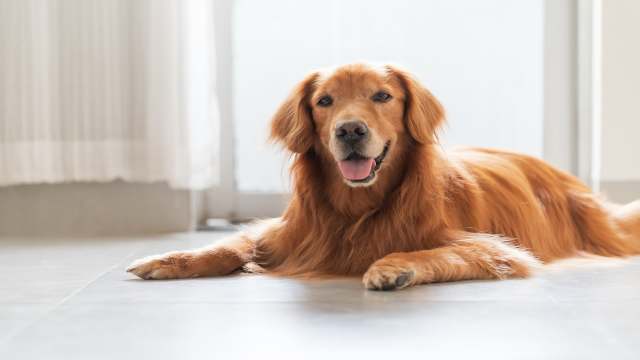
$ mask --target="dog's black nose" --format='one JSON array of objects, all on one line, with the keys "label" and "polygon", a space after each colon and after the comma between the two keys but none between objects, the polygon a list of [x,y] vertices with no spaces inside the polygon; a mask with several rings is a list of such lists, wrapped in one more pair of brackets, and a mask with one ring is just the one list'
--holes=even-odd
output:
[{"label": "dog's black nose", "polygon": [[350,144],[354,144],[363,140],[367,138],[369,133],[368,128],[364,122],[360,121],[350,121],[341,124],[335,129],[335,134],[338,139],[342,141]]}]

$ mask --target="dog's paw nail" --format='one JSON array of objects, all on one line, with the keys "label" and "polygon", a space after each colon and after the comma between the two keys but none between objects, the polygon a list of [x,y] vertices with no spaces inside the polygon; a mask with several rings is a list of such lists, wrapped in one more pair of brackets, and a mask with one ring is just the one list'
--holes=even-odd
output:
[{"label": "dog's paw nail", "polygon": [[126,272],[130,273],[142,279],[147,280],[154,278],[154,272],[158,269],[160,264],[157,257],[147,257],[145,258],[139,259],[130,264],[126,269]]},{"label": "dog's paw nail", "polygon": [[394,266],[390,266],[387,264],[373,264],[363,277],[363,282],[367,289],[374,290],[381,290],[386,291],[406,288],[412,284],[414,279],[415,274],[412,270],[404,268],[405,269]]},{"label": "dog's paw nail", "polygon": [[387,291],[396,289],[396,284],[394,283],[388,282],[390,283],[383,283],[380,289],[380,290]]},{"label": "dog's paw nail", "polygon": [[405,272],[403,273],[402,273],[396,278],[395,283],[395,287],[401,288],[407,284],[410,279],[410,273]]}]

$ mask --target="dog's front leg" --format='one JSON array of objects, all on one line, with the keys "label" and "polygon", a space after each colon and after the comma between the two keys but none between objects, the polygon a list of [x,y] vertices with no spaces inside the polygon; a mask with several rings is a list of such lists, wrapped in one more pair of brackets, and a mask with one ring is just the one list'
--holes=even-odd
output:
[{"label": "dog's front leg", "polygon": [[134,261],[126,270],[145,280],[156,279],[173,279],[227,275],[245,266],[255,271],[256,266],[249,266],[254,259],[256,248],[256,244],[279,227],[281,223],[280,218],[260,222],[250,226],[247,230],[234,235],[213,245],[198,249],[186,251],[176,251],[147,257]]},{"label": "dog's front leg", "polygon": [[426,283],[478,279],[502,279],[516,277],[526,277],[541,263],[528,252],[513,245],[506,238],[494,235],[475,233],[459,233],[449,245],[433,249],[420,251],[392,253],[373,263],[364,275],[363,280],[364,284],[368,289],[381,290],[393,290]]}]

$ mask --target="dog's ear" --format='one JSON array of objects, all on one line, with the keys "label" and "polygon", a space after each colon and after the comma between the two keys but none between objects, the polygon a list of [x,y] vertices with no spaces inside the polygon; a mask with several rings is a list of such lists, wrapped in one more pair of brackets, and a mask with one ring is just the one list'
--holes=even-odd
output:
[{"label": "dog's ear", "polygon": [[285,101],[279,107],[272,119],[270,138],[273,141],[281,142],[290,151],[296,153],[305,153],[313,146],[314,138],[314,125],[309,100],[315,82],[320,74],[312,73],[296,86]]},{"label": "dog's ear", "polygon": [[405,108],[404,113],[406,125],[410,135],[417,142],[421,144],[429,144],[437,142],[437,136],[436,132],[443,123],[445,116],[445,112],[441,103],[409,73],[394,66],[387,65],[387,69],[390,74],[398,79],[405,92]]}]

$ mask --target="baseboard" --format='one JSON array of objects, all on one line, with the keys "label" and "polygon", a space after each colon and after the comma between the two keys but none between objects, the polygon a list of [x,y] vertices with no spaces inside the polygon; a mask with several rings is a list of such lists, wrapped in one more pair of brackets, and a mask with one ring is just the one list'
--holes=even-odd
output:
[{"label": "baseboard", "polygon": [[601,182],[600,187],[600,192],[604,194],[607,198],[615,202],[620,203],[627,203],[636,200],[640,199],[640,180],[630,180],[628,181],[605,181]]},{"label": "baseboard", "polygon": [[255,218],[264,218],[277,217],[281,216],[292,195],[288,193],[238,193],[235,199],[235,211],[233,215],[233,219],[238,220],[243,220]]},{"label": "baseboard", "polygon": [[186,190],[175,190],[162,183],[145,184],[116,181],[108,183],[80,183],[28,185],[0,187],[0,235],[11,236],[88,236],[157,233],[187,231],[194,229],[202,213],[201,194]]}]

